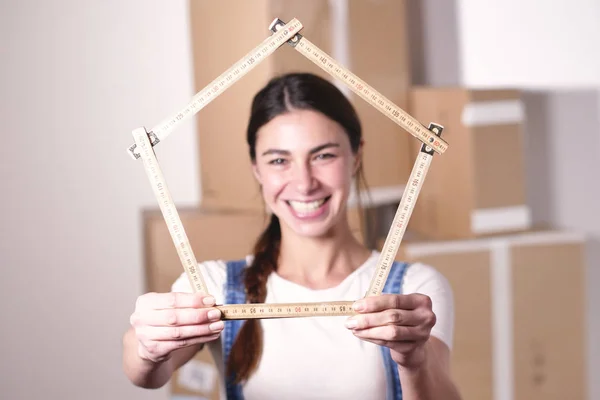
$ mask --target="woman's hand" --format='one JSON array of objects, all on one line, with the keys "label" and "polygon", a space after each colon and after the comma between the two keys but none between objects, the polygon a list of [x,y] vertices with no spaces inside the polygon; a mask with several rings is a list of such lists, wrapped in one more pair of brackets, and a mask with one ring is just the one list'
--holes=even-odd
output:
[{"label": "woman's hand", "polygon": [[224,321],[220,321],[221,313],[218,309],[214,308],[215,300],[212,296],[206,295],[183,293],[148,293],[138,297],[134,313],[130,316],[130,321],[138,341],[138,353],[141,358],[155,363],[167,360],[171,354],[175,350],[208,342],[218,338],[224,326]]},{"label": "woman's hand", "polygon": [[390,348],[392,359],[402,367],[411,369],[420,367],[425,361],[425,344],[429,339],[431,330],[436,321],[436,317],[432,310],[431,298],[421,294],[397,295],[384,294],[379,296],[369,296],[354,303],[353,307],[358,314],[348,319],[345,326],[352,330],[355,336],[361,339]]}]

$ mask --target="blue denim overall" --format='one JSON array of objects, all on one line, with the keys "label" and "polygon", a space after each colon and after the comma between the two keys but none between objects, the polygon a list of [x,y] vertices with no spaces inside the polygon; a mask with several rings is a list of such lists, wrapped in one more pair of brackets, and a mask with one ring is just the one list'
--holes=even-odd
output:
[{"label": "blue denim overall", "polygon": [[[244,304],[246,300],[243,281],[243,272],[246,265],[245,260],[227,262],[227,279],[224,290],[225,298],[225,304]],[[381,346],[385,369],[387,386],[387,391],[386,400],[402,400],[402,392],[398,373],[397,364],[392,360],[389,348]],[[408,264],[398,262],[394,262],[382,293],[400,294],[402,281]],[[245,320],[230,320],[225,322],[225,326],[222,335],[223,343],[223,354],[225,365],[227,364],[227,360],[234,342],[236,336],[243,324]],[[233,377],[226,377],[225,382],[226,393],[228,400],[243,400],[242,385],[233,383]]]}]

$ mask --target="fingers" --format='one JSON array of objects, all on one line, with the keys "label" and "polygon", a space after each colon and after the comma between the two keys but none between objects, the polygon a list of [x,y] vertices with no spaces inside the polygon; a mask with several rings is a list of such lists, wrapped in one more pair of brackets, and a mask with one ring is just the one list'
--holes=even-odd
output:
[{"label": "fingers", "polygon": [[379,312],[364,314],[358,314],[349,318],[346,322],[346,327],[350,329],[365,329],[378,326],[391,325],[416,326],[422,323],[427,317],[426,313],[419,310],[410,310],[389,309]]},{"label": "fingers", "polygon": [[[172,309],[170,310],[154,310],[152,313],[148,312],[148,320],[154,319],[156,326],[150,325],[141,317],[139,321],[132,317],[136,337],[139,344],[139,353],[141,357],[156,362],[167,359],[173,351],[182,348],[212,341],[218,338],[224,328],[224,322],[219,319],[221,315],[220,311],[216,309]],[[204,322],[181,325],[179,323],[194,321],[199,320]],[[209,321],[216,316],[216,321]],[[167,324],[161,324],[167,319]]]},{"label": "fingers", "polygon": [[418,342],[412,341],[399,341],[394,342],[376,339],[363,338],[362,340],[381,346],[392,348],[396,351],[401,353],[413,351],[418,344]]},{"label": "fingers", "polygon": [[215,300],[213,296],[195,293],[183,293],[173,292],[171,293],[148,293],[138,297],[136,305],[136,310],[147,309],[152,309],[157,310],[162,309],[185,308],[194,308],[209,307],[215,305]]},{"label": "fingers", "polygon": [[160,326],[175,326],[201,324],[217,321],[221,318],[221,311],[215,308],[184,308],[181,309],[142,310],[131,315],[130,323],[135,327],[141,325]]},{"label": "fingers", "polygon": [[136,337],[139,343],[138,350],[141,357],[153,361],[159,361],[167,359],[174,350],[207,342],[217,339],[220,335],[224,327],[224,322],[220,321],[221,311],[213,307],[215,303],[215,298],[209,295],[193,293],[177,293],[148,293],[137,298],[135,311],[130,318],[130,323],[134,328]]},{"label": "fingers", "polygon": [[224,321],[219,321],[208,324],[180,326],[145,326],[139,327],[136,332],[139,341],[146,343],[152,341],[179,341],[204,336],[209,336],[220,333],[224,327]]},{"label": "fingers", "polygon": [[388,325],[384,326],[381,326],[359,330],[354,330],[353,334],[361,339],[370,340],[377,340],[389,342],[408,341],[417,341],[426,340],[429,334],[429,330],[425,330],[420,327],[412,327],[393,325]]},{"label": "fingers", "polygon": [[357,329],[362,330],[379,326],[394,325],[420,327],[421,329],[429,331],[436,324],[436,316],[432,310],[431,299],[427,296],[419,294],[412,294],[410,295],[387,295],[367,297],[356,302],[353,307],[359,310],[357,314],[346,321],[346,327],[350,329]]},{"label": "fingers", "polygon": [[386,294],[378,296],[369,296],[355,302],[353,305],[354,310],[363,313],[369,313],[382,311],[388,309],[413,310],[422,307],[431,309],[431,300],[428,296],[416,293],[408,295],[402,295]]},{"label": "fingers", "polygon": [[356,302],[359,313],[346,321],[346,327],[352,330],[356,337],[371,341],[393,342],[410,341],[426,341],[436,321],[436,317],[431,308],[431,299],[427,296],[419,294],[411,294],[409,295],[385,295],[368,297]]},{"label": "fingers", "polygon": [[216,333],[211,335],[195,337],[177,340],[165,341],[159,341],[139,342],[139,353],[142,358],[155,362],[165,360],[175,350],[203,343],[206,343],[218,339],[221,333]]}]

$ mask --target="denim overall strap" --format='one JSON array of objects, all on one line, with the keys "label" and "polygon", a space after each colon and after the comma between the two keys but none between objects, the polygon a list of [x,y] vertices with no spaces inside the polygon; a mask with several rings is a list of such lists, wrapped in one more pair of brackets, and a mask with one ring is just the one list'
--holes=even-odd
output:
[{"label": "denim overall strap", "polygon": [[[245,289],[243,279],[243,273],[247,263],[244,259],[237,261],[230,261],[226,263],[227,270],[225,288],[224,286],[225,304],[244,304],[246,301]],[[237,334],[245,321],[243,320],[229,320],[224,322],[225,325],[222,333],[223,353],[223,359],[225,363],[225,371],[230,352]],[[225,381],[226,396],[228,400],[243,400],[242,385],[233,383],[235,376],[226,376]]]},{"label": "denim overall strap", "polygon": [[[380,346],[382,353],[385,367],[387,387],[386,396],[386,400],[402,400],[402,392],[397,364],[391,357],[390,349],[384,346]],[[394,262],[383,289],[383,293],[388,294],[401,294],[401,287],[405,272],[408,266],[408,263]]]}]

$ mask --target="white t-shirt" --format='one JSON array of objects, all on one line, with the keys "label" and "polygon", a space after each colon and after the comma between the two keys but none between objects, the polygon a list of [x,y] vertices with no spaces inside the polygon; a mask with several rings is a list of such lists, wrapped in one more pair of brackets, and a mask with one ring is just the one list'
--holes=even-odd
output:
[{"label": "white t-shirt", "polygon": [[[312,399],[386,399],[385,372],[380,347],[357,338],[343,325],[348,317],[318,317],[291,319],[261,319],[264,333],[264,346],[259,368],[243,386],[245,400],[278,398],[291,400]],[[374,251],[369,259],[334,288],[314,290],[289,281],[274,273],[268,278],[266,303],[317,302],[340,300],[353,301],[362,298],[367,291],[374,273],[379,252]],[[430,266],[415,262],[407,268],[402,285],[402,294],[419,293],[427,295],[432,299],[433,310],[437,318],[431,333],[452,348],[454,316],[453,295],[449,283],[439,272]],[[222,261],[207,261],[199,265],[209,291],[220,305],[224,303],[223,287],[226,281],[226,264]],[[222,378],[224,367],[220,340],[211,343],[210,347]],[[186,275],[182,274],[172,287],[173,292],[192,292]]]}]

